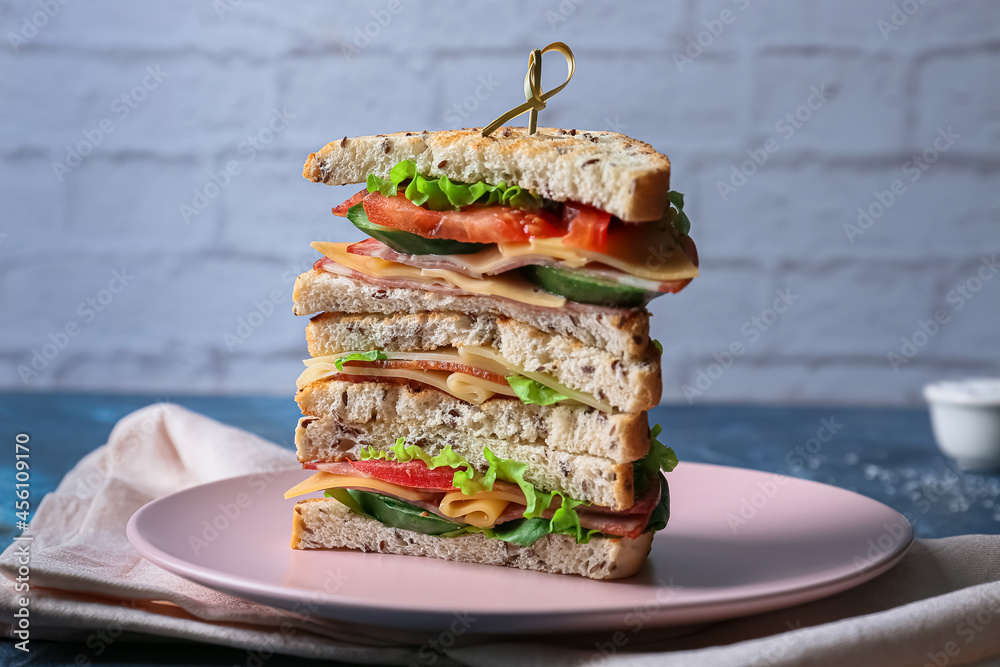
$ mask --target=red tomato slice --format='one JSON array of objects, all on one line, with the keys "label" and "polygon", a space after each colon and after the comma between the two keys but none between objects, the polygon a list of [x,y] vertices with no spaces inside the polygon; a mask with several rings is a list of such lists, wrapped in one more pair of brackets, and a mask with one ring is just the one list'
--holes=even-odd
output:
[{"label": "red tomato slice", "polygon": [[332,209],[333,214],[340,217],[346,217],[348,210],[355,205],[361,202],[365,197],[368,194],[367,189],[360,191],[344,202]]},{"label": "red tomato slice", "polygon": [[584,249],[602,252],[607,248],[608,227],[611,219],[611,214],[586,205],[567,202],[564,207],[563,218],[563,223],[569,231],[563,238],[564,244]]},{"label": "red tomato slice", "polygon": [[504,206],[493,206],[483,207],[471,206],[459,211],[432,211],[416,205],[401,195],[386,197],[377,192],[368,194],[363,200],[365,211],[371,223],[416,234],[425,238],[439,238],[471,243],[523,242],[535,238],[563,236],[564,232],[555,216],[545,211],[531,212]]},{"label": "red tomato slice", "polygon": [[402,486],[414,488],[449,490],[453,489],[452,480],[456,469],[448,467],[428,468],[424,462],[419,460],[413,460],[406,462],[379,460],[370,460],[366,461],[350,461],[354,468],[369,475],[373,478]]}]

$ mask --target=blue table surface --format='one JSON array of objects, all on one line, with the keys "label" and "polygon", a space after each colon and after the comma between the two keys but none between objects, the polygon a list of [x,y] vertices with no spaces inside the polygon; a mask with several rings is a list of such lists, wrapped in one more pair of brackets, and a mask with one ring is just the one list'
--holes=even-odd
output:
[{"label": "blue table surface", "polygon": [[[910,520],[918,537],[933,538],[964,534],[1000,532],[1000,474],[962,472],[936,449],[925,410],[892,408],[751,406],[722,405],[718,406],[660,406],[650,412],[650,422],[664,427],[660,440],[673,447],[682,461],[696,461],[755,469],[809,479],[852,490],[888,504]],[[0,456],[0,498],[10,499],[0,517],[0,537],[6,545],[17,532],[13,504],[15,488],[14,435],[24,431],[31,436],[31,487],[34,506],[82,456],[104,443],[114,423],[129,412],[156,401],[168,400],[290,448],[299,410],[291,398],[257,397],[154,396],[38,393],[34,394],[0,394],[0,416],[9,453]],[[230,649],[187,645],[152,647],[118,644],[112,661],[116,664],[193,664],[216,665],[245,664],[247,655]],[[0,643],[0,664],[71,665],[78,649],[49,642],[34,642],[31,656],[12,649],[11,643]],[[285,659],[275,656],[268,665],[285,665]]]}]

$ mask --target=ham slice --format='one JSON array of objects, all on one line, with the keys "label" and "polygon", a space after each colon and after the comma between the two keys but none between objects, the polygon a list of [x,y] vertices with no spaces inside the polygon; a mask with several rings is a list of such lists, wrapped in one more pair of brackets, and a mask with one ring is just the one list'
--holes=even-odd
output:
[{"label": "ham slice", "polygon": [[[448,284],[440,279],[432,283],[417,281],[404,278],[387,278],[370,276],[340,264],[323,256],[313,264],[314,270],[326,272],[345,277],[380,288],[401,289],[414,289],[456,296],[465,296],[508,300],[503,297],[485,297],[479,294],[474,294]],[[618,315],[624,311],[635,310],[628,308],[617,308],[579,303],[567,300],[564,305],[558,308],[552,308],[512,301],[522,307],[537,312],[551,312],[555,310],[583,313],[597,313],[607,315]]]},{"label": "ham slice", "polygon": [[[443,269],[474,278],[481,278],[484,274],[473,267],[460,255],[410,255],[397,252],[382,242],[370,238],[347,247],[349,253],[373,257],[422,269]],[[549,255],[524,255],[510,258],[498,256],[498,261],[490,267],[489,275],[495,275],[530,265],[555,265],[559,263]]]},{"label": "ham slice", "polygon": [[[509,257],[497,256],[485,273],[475,268],[463,255],[410,255],[397,252],[382,242],[375,239],[370,238],[347,247],[348,253],[372,257],[421,269],[434,270],[447,270],[474,278],[481,278],[485,275],[497,275],[531,265],[560,267],[561,262],[549,255],[540,254]],[[583,274],[610,281],[626,286],[653,292],[677,293],[689,283],[691,279],[668,281],[661,282],[637,277],[597,263],[589,263],[582,269],[572,269]]]}]

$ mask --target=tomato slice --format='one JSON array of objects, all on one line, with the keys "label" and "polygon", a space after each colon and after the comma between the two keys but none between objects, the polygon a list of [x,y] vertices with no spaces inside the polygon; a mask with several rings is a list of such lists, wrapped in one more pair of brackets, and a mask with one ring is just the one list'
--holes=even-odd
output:
[{"label": "tomato slice", "polygon": [[565,232],[554,215],[546,211],[526,211],[504,206],[471,206],[459,211],[432,211],[416,205],[400,194],[390,198],[376,192],[368,194],[363,200],[364,208],[370,223],[416,234],[425,238],[439,238],[471,243],[525,242],[533,238],[555,237],[562,236]]},{"label": "tomato slice", "polygon": [[349,209],[363,200],[368,193],[367,189],[365,189],[360,191],[341,204],[332,209],[333,214],[340,217],[346,217]]},{"label": "tomato slice", "polygon": [[564,226],[568,229],[568,233],[562,238],[564,244],[584,249],[602,252],[607,248],[608,228],[611,218],[611,214],[583,204],[567,202],[564,207],[563,218]]},{"label": "tomato slice", "polygon": [[414,488],[449,490],[453,489],[452,479],[457,469],[448,467],[441,467],[430,469],[423,461],[415,460],[404,462],[381,460],[368,460],[366,461],[351,461],[352,466],[356,469],[367,474],[373,478],[402,486]]}]

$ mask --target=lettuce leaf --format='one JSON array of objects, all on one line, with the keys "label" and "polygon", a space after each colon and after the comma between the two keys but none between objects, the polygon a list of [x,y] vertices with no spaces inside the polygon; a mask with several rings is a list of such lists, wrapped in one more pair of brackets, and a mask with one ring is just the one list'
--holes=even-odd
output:
[{"label": "lettuce leaf", "polygon": [[515,393],[522,402],[527,404],[550,405],[569,398],[556,390],[546,386],[533,379],[520,375],[505,376],[509,384]]},{"label": "lettuce leaf", "polygon": [[532,518],[539,517],[548,507],[553,496],[539,491],[529,482],[524,479],[523,474],[528,464],[508,459],[502,459],[496,456],[489,448],[485,446],[484,455],[489,464],[488,475],[491,471],[497,479],[517,484],[524,494],[526,499],[526,505],[525,518]]},{"label": "lettuce leaf", "polygon": [[442,467],[456,468],[452,483],[465,495],[472,495],[480,492],[492,490],[497,471],[491,468],[484,474],[479,474],[467,459],[453,451],[452,446],[448,445],[433,457],[417,445],[405,446],[405,438],[398,438],[389,451],[377,451],[372,445],[366,449],[362,448],[358,458],[362,460],[395,460],[403,463],[413,460],[421,460],[431,469]]},{"label": "lettuce leaf", "polygon": [[655,339],[651,339],[653,344],[661,355],[662,355],[663,351],[663,346],[662,344],[659,340]]},{"label": "lettuce leaf", "polygon": [[376,350],[360,353],[355,353],[341,357],[335,360],[334,364],[338,371],[342,371],[344,364],[349,361],[367,361],[386,360],[387,356],[383,352]]},{"label": "lettuce leaf", "polygon": [[691,227],[691,223],[687,215],[683,212],[684,204],[684,194],[671,190],[668,194],[669,203],[677,210],[677,214],[673,220],[673,225],[677,232],[682,235],[688,235]]},{"label": "lettuce leaf", "polygon": [[[359,456],[360,460],[384,460],[406,462],[413,460],[421,460],[431,469],[444,466],[457,469],[452,482],[465,496],[485,491],[490,491],[497,479],[515,484],[523,491],[526,501],[525,520],[540,520],[548,526],[548,531],[575,536],[578,542],[588,543],[590,536],[600,531],[586,531],[581,528],[576,508],[590,503],[573,499],[559,492],[547,493],[540,491],[523,478],[527,463],[497,457],[488,447],[484,447],[484,455],[489,465],[486,473],[479,473],[466,458],[454,452],[451,445],[446,446],[438,455],[431,456],[418,445],[405,445],[405,438],[398,438],[389,451],[378,451],[373,446],[361,449]],[[562,500],[561,507],[557,509],[551,520],[542,518],[557,494]],[[539,533],[540,529],[535,523],[530,527],[519,528],[516,536],[518,540],[527,540],[526,535]],[[495,536],[487,532],[496,529],[475,529],[469,526],[443,536],[454,536],[470,532],[485,532],[489,538]],[[535,540],[547,533],[540,533]],[[515,543],[523,543],[510,539]]]},{"label": "lettuce leaf", "polygon": [[662,431],[662,427],[657,423],[650,431],[651,444],[649,453],[643,458],[633,463],[633,473],[635,490],[637,494],[642,493],[648,486],[651,481],[661,470],[670,473],[678,463],[678,459],[673,449],[665,446],[656,438]]},{"label": "lettuce leaf", "polygon": [[448,210],[456,210],[473,204],[482,205],[502,205],[527,210],[535,210],[542,207],[544,201],[519,186],[506,186],[503,182],[493,185],[482,182],[470,184],[455,183],[443,175],[436,179],[429,179],[417,173],[415,160],[402,160],[391,169],[388,180],[370,173],[367,180],[368,192],[379,192],[386,196],[396,196],[401,184],[408,181],[403,193],[405,197],[413,203],[435,211]]}]

